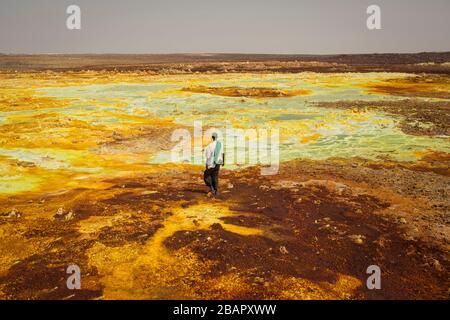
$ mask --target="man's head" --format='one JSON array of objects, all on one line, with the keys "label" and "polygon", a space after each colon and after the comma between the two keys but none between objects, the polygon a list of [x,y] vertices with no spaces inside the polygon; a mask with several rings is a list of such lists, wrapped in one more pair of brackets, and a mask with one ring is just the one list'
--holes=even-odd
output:
[{"label": "man's head", "polygon": [[212,135],[212,137],[213,141],[217,140],[218,135],[217,134],[215,131]]}]

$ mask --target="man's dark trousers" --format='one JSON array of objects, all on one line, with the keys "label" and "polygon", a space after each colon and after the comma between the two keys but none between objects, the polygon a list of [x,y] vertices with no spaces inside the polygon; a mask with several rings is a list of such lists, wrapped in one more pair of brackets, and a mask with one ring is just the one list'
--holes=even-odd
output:
[{"label": "man's dark trousers", "polygon": [[211,188],[211,191],[217,191],[218,189],[218,182],[220,166],[219,164],[216,164],[214,168],[209,168],[204,171],[204,180],[206,185]]}]

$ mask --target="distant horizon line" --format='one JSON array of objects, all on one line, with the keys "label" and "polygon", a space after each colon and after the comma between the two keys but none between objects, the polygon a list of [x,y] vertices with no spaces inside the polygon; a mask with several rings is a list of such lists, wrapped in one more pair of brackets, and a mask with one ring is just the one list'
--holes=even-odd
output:
[{"label": "distant horizon line", "polygon": [[219,55],[254,55],[277,56],[327,56],[350,55],[376,55],[399,54],[430,54],[437,53],[441,54],[446,53],[450,53],[450,50],[446,51],[418,51],[414,52],[410,51],[398,52],[379,52],[363,53],[359,52],[349,53],[254,53],[232,52],[173,52],[157,53],[153,52],[141,53],[125,53],[109,52],[95,53],[91,52],[79,53],[70,53],[68,52],[64,53],[58,52],[54,53],[50,52],[30,53],[12,53],[0,52],[0,55],[9,56],[18,56],[49,55],[47,56],[56,55],[125,55],[212,55],[210,56]]}]

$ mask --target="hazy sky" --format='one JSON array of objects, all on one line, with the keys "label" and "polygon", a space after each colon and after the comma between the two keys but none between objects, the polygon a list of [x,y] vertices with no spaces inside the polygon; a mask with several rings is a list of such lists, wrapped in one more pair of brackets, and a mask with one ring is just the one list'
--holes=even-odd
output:
[{"label": "hazy sky", "polygon": [[[333,54],[340,53],[450,51],[450,0],[227,0],[0,0],[0,52],[5,53],[159,53],[196,52]],[[78,4],[81,8],[82,29],[77,32],[66,29],[66,7],[71,4]],[[371,4],[380,5],[382,12],[382,30],[369,31],[366,27],[366,8]]]}]

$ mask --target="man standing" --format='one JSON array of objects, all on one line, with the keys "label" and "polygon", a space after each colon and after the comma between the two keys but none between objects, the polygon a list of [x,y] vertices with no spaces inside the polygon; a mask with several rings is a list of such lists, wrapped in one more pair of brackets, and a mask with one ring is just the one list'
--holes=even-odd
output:
[{"label": "man standing", "polygon": [[217,195],[218,193],[218,182],[219,172],[220,166],[224,164],[224,156],[223,145],[218,139],[217,133],[212,133],[212,142],[207,146],[206,151],[206,169],[204,173],[204,179],[205,183],[209,188],[208,194]]}]

